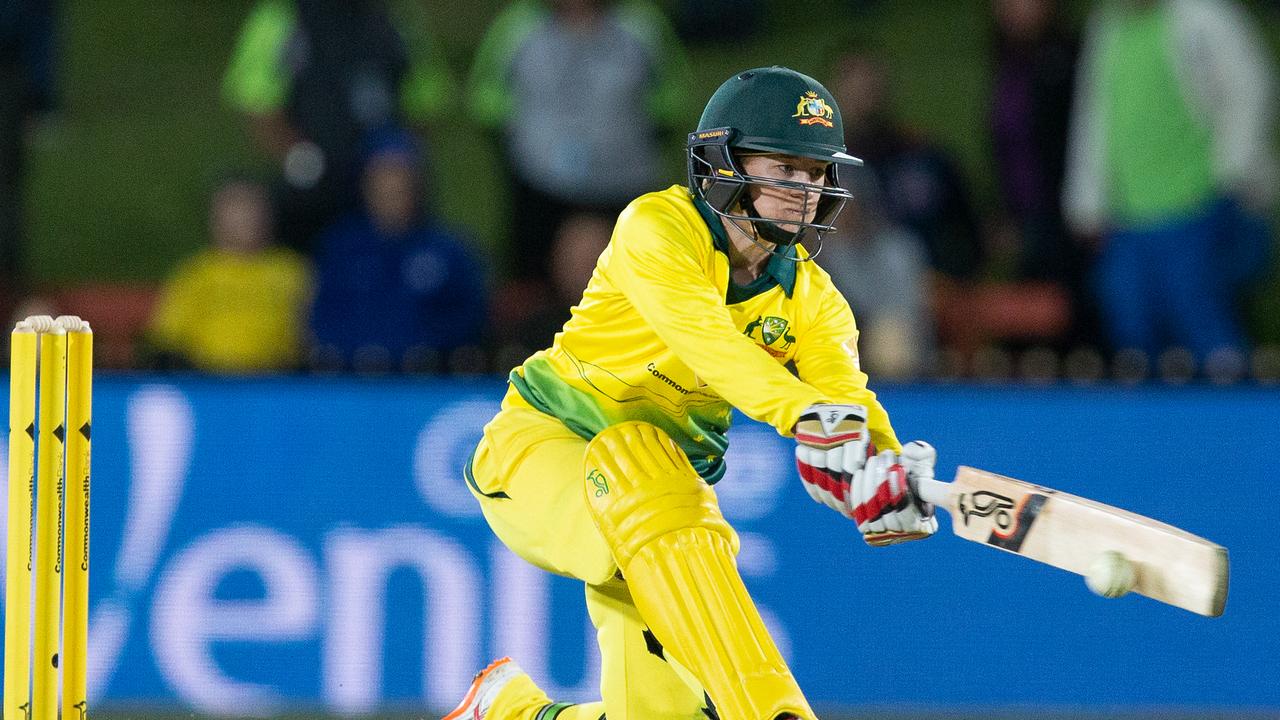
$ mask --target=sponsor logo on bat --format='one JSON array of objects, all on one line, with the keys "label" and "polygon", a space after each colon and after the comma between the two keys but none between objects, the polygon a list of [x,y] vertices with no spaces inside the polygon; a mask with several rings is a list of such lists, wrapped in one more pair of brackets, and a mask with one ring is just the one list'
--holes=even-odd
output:
[{"label": "sponsor logo on bat", "polygon": [[958,507],[963,516],[964,523],[966,527],[970,524],[970,517],[993,517],[994,525],[1003,530],[1009,528],[1012,520],[1009,510],[1015,508],[1015,503],[1011,498],[988,491],[979,491],[971,494],[967,493],[960,495]]},{"label": "sponsor logo on bat", "polygon": [[1020,552],[1021,547],[1032,527],[1038,518],[1042,509],[1048,501],[1048,497],[1042,494],[1030,493],[1022,498],[1018,505],[1012,527],[998,527],[993,529],[986,542],[991,545],[1013,552]]}]

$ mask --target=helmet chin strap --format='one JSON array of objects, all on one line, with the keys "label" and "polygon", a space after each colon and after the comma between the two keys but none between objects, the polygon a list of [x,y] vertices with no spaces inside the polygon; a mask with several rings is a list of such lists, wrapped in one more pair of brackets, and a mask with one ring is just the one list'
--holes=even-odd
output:
[{"label": "helmet chin strap", "polygon": [[[818,252],[813,253],[808,257],[803,258],[790,256],[778,248],[785,248],[798,243],[803,232],[803,228],[795,233],[789,233],[783,230],[773,221],[762,218],[755,208],[750,198],[745,196],[739,202],[747,216],[752,218],[751,223],[754,232],[749,234],[745,231],[735,222],[729,222],[740,234],[756,246],[772,255],[776,255],[795,262],[806,262],[812,260]],[[761,242],[761,240],[770,243],[772,247]]]},{"label": "helmet chin strap", "polygon": [[794,233],[788,233],[780,228],[777,223],[763,218],[756,209],[752,200],[748,195],[744,193],[741,204],[747,216],[752,218],[752,224],[757,235],[762,239],[781,247],[786,247],[796,243],[799,239],[802,230]]}]

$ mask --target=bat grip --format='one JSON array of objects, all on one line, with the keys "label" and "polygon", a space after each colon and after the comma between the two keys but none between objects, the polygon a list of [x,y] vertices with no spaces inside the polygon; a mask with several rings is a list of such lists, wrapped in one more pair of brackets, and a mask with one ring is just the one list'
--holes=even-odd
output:
[{"label": "bat grip", "polygon": [[925,478],[918,478],[913,481],[916,496],[926,502],[936,505],[946,507],[950,491],[951,484],[933,479]]}]

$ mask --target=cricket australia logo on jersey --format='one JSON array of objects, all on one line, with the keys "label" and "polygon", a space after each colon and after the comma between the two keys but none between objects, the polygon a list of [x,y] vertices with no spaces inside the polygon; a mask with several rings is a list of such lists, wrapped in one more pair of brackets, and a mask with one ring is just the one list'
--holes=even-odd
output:
[{"label": "cricket australia logo on jersey", "polygon": [[823,98],[813,91],[807,91],[800,98],[796,107],[796,112],[792,117],[799,118],[798,122],[802,125],[809,125],[820,124],[829,128],[833,127],[834,110]]},{"label": "cricket australia logo on jersey", "polygon": [[774,316],[759,316],[745,327],[744,334],[756,341],[771,355],[775,357],[785,357],[796,339],[793,335],[788,333],[789,327],[789,321],[785,318]]}]

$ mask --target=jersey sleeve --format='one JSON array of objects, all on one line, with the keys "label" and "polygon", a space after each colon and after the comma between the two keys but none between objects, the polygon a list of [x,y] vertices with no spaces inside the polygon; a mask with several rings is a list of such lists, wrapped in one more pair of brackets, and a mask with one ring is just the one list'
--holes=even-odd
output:
[{"label": "jersey sleeve", "polygon": [[694,373],[732,405],[750,417],[769,424],[783,434],[788,434],[802,411],[811,404],[825,401],[819,391],[797,379],[737,329],[718,289],[706,274],[694,239],[700,236],[687,219],[657,202],[632,204],[620,217],[604,269],[606,276],[625,296],[655,333]]},{"label": "jersey sleeve", "polygon": [[860,368],[856,346],[858,334],[853,314],[847,302],[828,281],[820,291],[811,325],[798,339],[795,361],[800,378],[820,391],[832,402],[864,405],[868,410],[867,422],[873,441],[879,449],[901,450],[901,446],[891,425],[887,413],[867,385],[868,377]]}]

